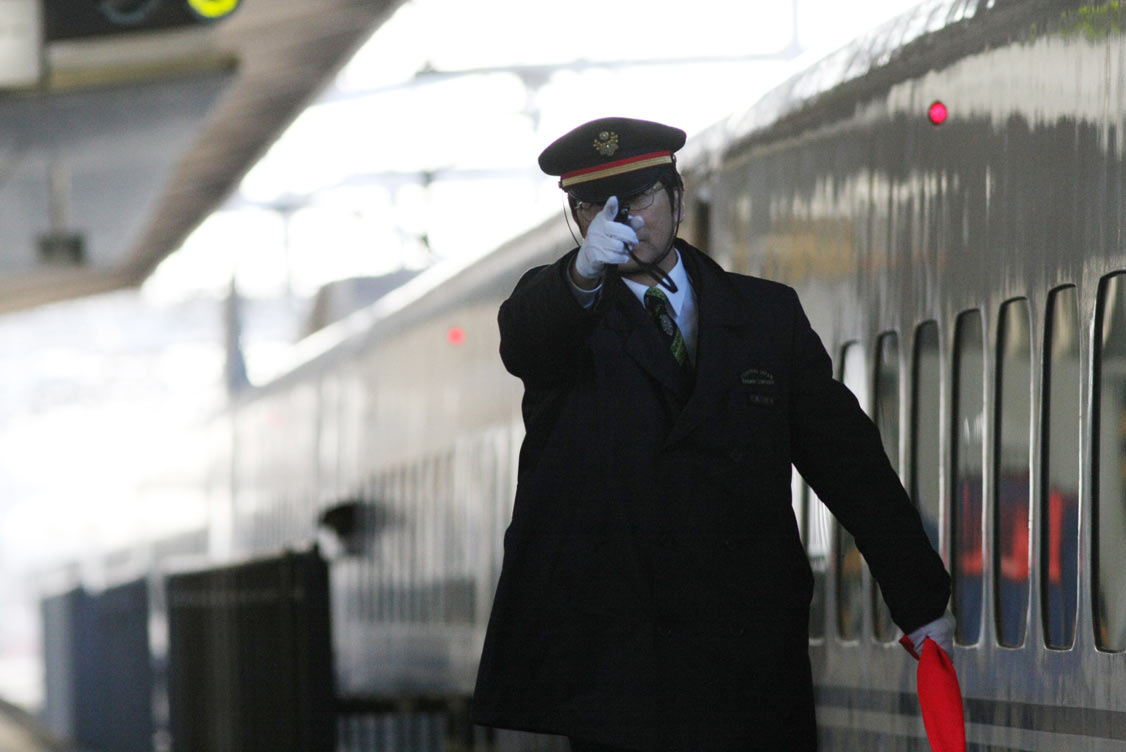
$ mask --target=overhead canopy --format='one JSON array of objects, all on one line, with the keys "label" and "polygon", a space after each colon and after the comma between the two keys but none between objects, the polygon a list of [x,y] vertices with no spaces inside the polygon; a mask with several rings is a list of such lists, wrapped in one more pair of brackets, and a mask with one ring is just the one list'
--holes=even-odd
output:
[{"label": "overhead canopy", "polygon": [[236,12],[220,22],[62,40],[47,39],[44,84],[33,89],[0,93],[0,312],[139,284],[200,222],[229,196],[246,172],[336,72],[403,0],[244,0]]}]

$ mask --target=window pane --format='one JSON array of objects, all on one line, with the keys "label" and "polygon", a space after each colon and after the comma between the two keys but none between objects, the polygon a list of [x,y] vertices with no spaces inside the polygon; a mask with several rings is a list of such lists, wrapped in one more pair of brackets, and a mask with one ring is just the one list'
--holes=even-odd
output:
[{"label": "window pane", "polygon": [[[900,439],[899,402],[899,353],[898,336],[894,331],[881,336],[878,343],[875,391],[875,421],[880,433],[884,448],[894,470],[899,474],[899,445]],[[896,627],[891,618],[890,611],[882,596],[878,584],[873,580],[872,590],[873,625],[875,638],[886,643],[896,638]]]},{"label": "window pane", "polygon": [[940,401],[941,393],[939,335],[937,322],[929,321],[919,325],[916,330],[913,371],[912,464],[912,482],[911,495],[920,513],[924,528],[933,547],[939,551],[940,471]]},{"label": "window pane", "polygon": [[956,639],[960,644],[975,644],[979,641],[983,591],[982,526],[983,519],[982,496],[982,460],[984,413],[983,392],[983,332],[980,311],[969,311],[958,317],[955,333],[954,419],[951,433],[953,458],[951,514],[951,567],[953,578],[953,611],[957,618]]},{"label": "window pane", "polygon": [[[852,535],[838,523],[836,527],[836,564],[838,609],[837,616],[839,636],[843,639],[850,640],[860,638],[863,610],[863,561]],[[854,342],[846,346],[843,352],[843,368],[842,381],[855,395],[866,413],[870,413],[868,403],[867,372],[863,350],[859,343]]]},{"label": "window pane", "polygon": [[1049,298],[1048,327],[1046,343],[1044,446],[1044,487],[1041,532],[1041,572],[1043,615],[1046,643],[1049,647],[1066,649],[1073,643],[1077,607],[1078,553],[1079,416],[1080,410],[1079,331],[1077,297],[1074,286],[1056,289]]},{"label": "window pane", "polygon": [[1030,315],[1027,299],[1009,301],[1001,309],[998,338],[996,485],[994,560],[995,595],[998,640],[1002,645],[1014,647],[1022,645],[1025,637],[1030,581],[1030,507],[1031,353]]},{"label": "window pane", "polygon": [[805,498],[807,491],[807,487],[796,467],[791,466],[791,503],[803,545],[808,543],[808,527],[806,517],[807,512]]},{"label": "window pane", "polygon": [[807,552],[814,579],[814,587],[810,611],[809,636],[814,639],[824,637],[826,576],[831,524],[831,516],[829,510],[813,492],[803,483],[803,499],[806,506],[804,537]]},{"label": "window pane", "polygon": [[1098,421],[1096,454],[1098,461],[1097,491],[1094,512],[1094,608],[1096,644],[1101,650],[1126,651],[1126,276],[1116,275],[1105,279],[1100,293],[1097,344],[1099,369],[1096,413]]}]

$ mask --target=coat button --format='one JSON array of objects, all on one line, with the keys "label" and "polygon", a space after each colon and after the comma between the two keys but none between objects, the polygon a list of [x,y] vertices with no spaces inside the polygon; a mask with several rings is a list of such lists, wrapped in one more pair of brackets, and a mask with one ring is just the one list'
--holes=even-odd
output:
[{"label": "coat button", "polygon": [[668,533],[664,533],[659,537],[659,541],[663,546],[667,547],[671,547],[673,544],[673,539],[672,535]]},{"label": "coat button", "polygon": [[745,456],[745,451],[741,448],[736,448],[731,450],[728,454],[729,457],[732,461],[737,463],[742,461]]},{"label": "coat button", "polygon": [[729,550],[733,551],[738,548],[738,544],[735,540],[731,538],[727,538],[724,543],[725,547]]}]

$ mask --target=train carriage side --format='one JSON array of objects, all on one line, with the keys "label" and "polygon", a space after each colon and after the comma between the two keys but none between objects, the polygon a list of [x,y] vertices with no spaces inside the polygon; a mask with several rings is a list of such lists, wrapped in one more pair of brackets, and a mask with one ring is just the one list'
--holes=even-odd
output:
[{"label": "train carriage side", "polygon": [[440,712],[411,711],[412,702],[456,701],[471,694],[515,488],[515,460],[522,435],[519,382],[505,372],[498,356],[499,338],[496,316],[500,304],[527,268],[551,261],[572,244],[566,228],[554,222],[518,238],[487,257],[457,270],[434,269],[367,309],[301,343],[297,365],[268,385],[248,391],[233,408],[234,451],[229,498],[230,533],[217,549],[238,560],[319,542],[329,558],[336,688],[345,710],[338,727],[343,747],[366,750],[393,739],[403,748],[442,749],[446,721]]},{"label": "train carriage side", "polygon": [[[840,372],[879,424],[891,459],[919,507],[929,534],[954,576],[953,606],[959,620],[954,659],[966,694],[970,742],[992,749],[1113,749],[1126,737],[1126,537],[1123,289],[1126,258],[1123,140],[1126,123],[1126,50],[1118,7],[1028,4],[1021,31],[983,25],[975,48],[954,59],[935,59],[934,46],[899,62],[908,73],[895,78],[881,68],[728,147],[710,184],[712,244],[734,269],[794,284]],[[914,666],[904,656],[862,559],[814,495],[797,483],[795,503],[818,584],[810,635],[825,748],[911,749],[922,732],[914,707]],[[947,105],[950,119],[938,126],[928,120],[928,106],[938,99]]]},{"label": "train carriage side", "polygon": [[[795,94],[796,112],[732,142],[722,129],[704,149],[696,139],[685,152],[689,216],[682,233],[730,268],[794,284],[844,379],[869,407],[933,541],[955,576],[955,606],[960,622],[955,657],[967,699],[970,739],[978,748],[1099,750],[1126,738],[1126,427],[1126,253],[1122,160],[1126,105],[1126,54],[1118,5],[1011,1],[978,4],[980,17],[933,35],[812,101]],[[558,221],[542,226],[446,279],[432,274],[318,338],[337,340],[282,378],[236,408],[231,553],[236,556],[287,546],[315,534],[317,520],[338,508],[356,512],[360,535],[332,560],[337,681],[342,694],[468,693],[499,566],[520,438],[519,387],[497,358],[496,310],[524,269],[556,258],[572,241]],[[902,651],[861,558],[818,501],[798,479],[794,502],[818,583],[809,632],[825,749],[917,749],[923,733],[914,699],[914,665]],[[951,115],[940,127],[926,121],[928,104],[944,100]],[[344,732],[347,747],[366,748],[361,738]]]}]

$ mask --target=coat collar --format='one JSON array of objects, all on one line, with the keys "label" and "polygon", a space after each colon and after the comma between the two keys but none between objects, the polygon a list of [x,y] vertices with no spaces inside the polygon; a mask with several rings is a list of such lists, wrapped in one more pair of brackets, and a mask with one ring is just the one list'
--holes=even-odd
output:
[{"label": "coat collar", "polygon": [[[684,261],[678,249],[676,263],[667,274],[678,290],[674,293],[666,289],[660,290],[665,296],[674,313],[674,320],[678,317],[685,304],[686,300],[691,293],[688,288],[693,285],[689,279]],[[622,278],[622,282],[639,300],[644,308],[645,303],[644,296],[650,288],[651,280],[646,283],[641,283]]]},{"label": "coat collar", "polygon": [[624,338],[623,346],[626,353],[644,370],[670,392],[677,393],[679,377],[675,363],[642,304],[620,278],[615,278],[611,284],[612,296],[611,306],[606,315],[606,325]]}]

